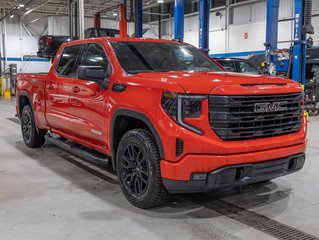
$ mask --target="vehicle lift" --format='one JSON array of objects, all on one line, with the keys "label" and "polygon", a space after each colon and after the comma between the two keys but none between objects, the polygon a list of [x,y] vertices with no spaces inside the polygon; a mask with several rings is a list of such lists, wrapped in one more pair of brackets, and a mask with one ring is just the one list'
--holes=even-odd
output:
[{"label": "vehicle lift", "polygon": [[[204,52],[208,54],[209,52],[209,28],[210,6],[210,0],[199,0],[199,48]],[[183,42],[184,38],[184,0],[175,0],[174,15],[174,39],[178,41]]]},{"label": "vehicle lift", "polygon": [[312,0],[295,0],[294,27],[293,40],[289,41],[284,41],[278,42],[278,24],[279,8],[280,0],[267,0],[267,9],[266,32],[266,41],[265,45],[266,49],[266,61],[269,65],[271,74],[276,75],[276,70],[277,56],[278,46],[277,48],[278,43],[288,42],[292,42],[293,44],[292,52],[290,53],[292,57],[291,62],[293,67],[292,70],[292,79],[299,83],[303,85],[305,84],[306,76],[306,52],[307,44],[306,40],[307,34],[314,34],[314,29],[311,24],[311,20]]},{"label": "vehicle lift", "polygon": [[[267,0],[267,9],[266,32],[266,41],[265,45],[266,49],[265,58],[269,68],[269,72],[272,76],[277,74],[278,62],[277,55],[280,50],[278,50],[278,43],[291,43],[289,62],[286,76],[301,84],[306,94],[305,103],[305,108],[309,113],[318,112],[318,104],[317,104],[319,96],[314,96],[317,91],[315,88],[309,95],[308,93],[309,79],[306,79],[307,43],[307,34],[314,34],[314,29],[311,23],[312,5],[312,0],[295,0],[294,24],[293,35],[293,39],[290,41],[278,41],[278,17],[280,0]],[[315,83],[319,81],[319,79],[312,79]],[[314,88],[319,85],[313,84]],[[314,74],[314,76],[319,76],[319,74]]]}]

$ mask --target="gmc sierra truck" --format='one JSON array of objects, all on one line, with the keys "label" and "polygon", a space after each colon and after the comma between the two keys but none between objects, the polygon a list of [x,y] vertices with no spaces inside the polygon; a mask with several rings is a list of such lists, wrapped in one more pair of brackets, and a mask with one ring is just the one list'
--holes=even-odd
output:
[{"label": "gmc sierra truck", "polygon": [[281,78],[225,72],[219,65],[198,49],[190,45],[174,41],[131,38],[95,38],[64,43],[59,50],[48,74],[19,74],[16,83],[16,109],[21,121],[22,136],[27,147],[34,148],[41,147],[46,140],[86,159],[102,163],[110,163],[116,171],[123,194],[134,205],[141,208],[148,208],[160,205],[167,199],[170,193],[205,192],[220,188],[237,186],[270,180],[299,170],[304,166],[305,156],[307,127],[303,111],[303,89],[297,82]]}]

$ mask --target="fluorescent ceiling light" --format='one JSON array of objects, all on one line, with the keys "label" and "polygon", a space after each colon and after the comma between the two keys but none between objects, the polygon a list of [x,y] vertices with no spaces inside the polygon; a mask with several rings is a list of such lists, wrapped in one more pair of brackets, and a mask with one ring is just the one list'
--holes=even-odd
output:
[{"label": "fluorescent ceiling light", "polygon": [[157,3],[164,3],[164,0],[157,0]]}]

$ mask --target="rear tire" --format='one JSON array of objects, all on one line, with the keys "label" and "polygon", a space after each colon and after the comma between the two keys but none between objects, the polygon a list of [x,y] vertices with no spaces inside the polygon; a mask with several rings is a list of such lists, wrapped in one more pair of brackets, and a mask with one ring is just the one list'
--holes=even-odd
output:
[{"label": "rear tire", "polygon": [[44,144],[45,140],[45,132],[41,132],[39,133],[36,127],[35,121],[32,109],[31,109],[30,105],[26,105],[23,109],[21,115],[21,126],[22,134],[25,145],[29,147],[30,148],[38,148],[42,146]]},{"label": "rear tire", "polygon": [[152,134],[148,131],[144,129],[135,129],[127,132],[120,141],[117,153],[117,171],[121,189],[128,201],[136,207],[145,209],[155,207],[161,205],[168,199],[169,195],[162,182],[160,171],[160,158],[158,148]]}]

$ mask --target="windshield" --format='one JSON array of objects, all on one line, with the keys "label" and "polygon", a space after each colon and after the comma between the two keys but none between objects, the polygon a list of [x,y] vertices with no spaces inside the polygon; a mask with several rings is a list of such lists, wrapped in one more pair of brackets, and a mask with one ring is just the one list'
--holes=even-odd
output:
[{"label": "windshield", "polygon": [[158,72],[181,71],[224,71],[218,66],[207,56],[194,47],[184,44],[149,42],[117,42],[111,44],[122,67],[127,73],[136,74],[142,72]]}]

